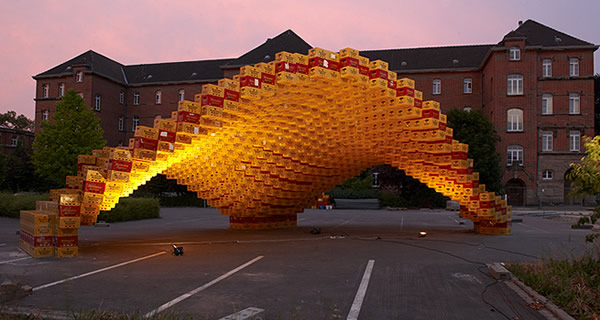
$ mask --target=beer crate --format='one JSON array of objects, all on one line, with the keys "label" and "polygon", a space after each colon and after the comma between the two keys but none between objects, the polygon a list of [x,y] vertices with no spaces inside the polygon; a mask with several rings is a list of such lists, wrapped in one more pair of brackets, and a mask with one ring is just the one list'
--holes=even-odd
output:
[{"label": "beer crate", "polygon": [[157,128],[153,128],[140,125],[137,125],[135,129],[134,137],[137,138],[149,139],[154,140],[158,139],[158,130]]}]

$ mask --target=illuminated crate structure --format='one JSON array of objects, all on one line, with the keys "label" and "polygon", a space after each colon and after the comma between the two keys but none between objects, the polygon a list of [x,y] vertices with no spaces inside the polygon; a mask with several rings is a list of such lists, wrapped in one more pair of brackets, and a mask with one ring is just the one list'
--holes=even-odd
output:
[{"label": "illuminated crate structure", "polygon": [[296,227],[296,214],[313,205],[319,196],[365,169],[380,164],[390,164],[460,204],[460,215],[473,221],[477,232],[488,234],[509,234],[511,230],[511,206],[479,184],[479,174],[473,171],[473,161],[467,157],[468,146],[452,139],[454,131],[446,126],[446,118],[437,101],[422,101],[422,94],[411,79],[397,79],[397,74],[388,70],[388,64],[382,60],[370,61],[356,50],[348,48],[335,52],[313,47],[307,55],[284,52],[277,53],[275,61],[242,67],[239,75],[218,81],[218,85],[206,84],[193,101],[181,101],[170,119],[156,119],[153,127],[138,126],[128,146],[95,150],[91,156],[78,156],[78,176],[67,177],[67,189],[55,190],[55,194],[75,194],[80,198],[80,225],[92,225],[101,210],[112,210],[121,197],[127,196],[160,172],[182,184],[229,217],[231,229],[258,229]]}]

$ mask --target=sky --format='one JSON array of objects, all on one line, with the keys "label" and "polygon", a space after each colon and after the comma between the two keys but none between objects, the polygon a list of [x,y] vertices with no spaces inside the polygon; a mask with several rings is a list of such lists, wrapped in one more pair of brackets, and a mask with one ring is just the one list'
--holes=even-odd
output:
[{"label": "sky", "polygon": [[[515,0],[493,1],[469,0],[400,0],[380,1],[346,0],[333,1],[321,0],[286,1],[282,0],[245,1],[241,0],[104,0],[100,1],[76,0],[0,0],[0,113],[12,110],[33,119],[35,86],[34,76],[91,49],[125,65],[237,57],[290,28],[311,45],[334,51],[349,47],[361,50],[498,43],[507,32],[517,28],[519,21],[534,20],[577,38],[600,45],[600,22],[597,16],[600,11],[600,0]],[[595,54],[595,73],[600,73],[600,49]]]}]

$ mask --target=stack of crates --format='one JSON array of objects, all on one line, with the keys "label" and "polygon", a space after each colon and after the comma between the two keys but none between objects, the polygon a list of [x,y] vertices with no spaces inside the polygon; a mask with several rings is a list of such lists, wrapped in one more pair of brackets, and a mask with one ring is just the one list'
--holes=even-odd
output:
[{"label": "stack of crates", "polygon": [[20,246],[22,249],[33,257],[45,257],[49,256],[64,257],[78,256],[78,230],[81,221],[80,210],[81,205],[80,200],[80,196],[78,192],[65,192],[57,195],[55,201],[37,201],[35,211],[21,211],[20,216],[20,233],[21,237]]},{"label": "stack of crates", "polygon": [[155,175],[164,172],[169,179],[175,179],[230,217],[230,227],[237,229],[288,227],[295,225],[296,214],[306,207],[315,206],[315,201],[323,192],[360,173],[364,168],[383,163],[389,163],[459,203],[461,215],[474,221],[481,233],[510,233],[510,207],[494,195],[487,193],[473,169],[473,160],[468,158],[468,146],[457,142],[437,101],[423,101],[423,93],[415,88],[414,79],[402,78],[390,70],[387,62],[379,60],[371,61],[349,47],[336,52],[312,47],[307,55],[285,52],[276,53],[274,61],[241,67],[239,75],[203,86],[201,92],[191,101],[180,101],[170,119],[156,119],[152,127],[138,126],[128,147],[106,148],[78,158],[78,176],[67,178],[67,188],[53,194],[78,193],[81,197],[80,213],[82,226],[95,223],[99,210],[111,210],[121,197],[127,196]]}]

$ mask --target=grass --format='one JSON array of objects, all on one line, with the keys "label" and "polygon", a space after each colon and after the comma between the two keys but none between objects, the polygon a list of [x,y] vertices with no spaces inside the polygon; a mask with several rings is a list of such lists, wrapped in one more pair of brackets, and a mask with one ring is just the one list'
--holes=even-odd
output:
[{"label": "grass", "polygon": [[35,210],[36,206],[36,201],[45,201],[49,200],[49,193],[44,193],[40,194],[34,193],[20,194],[6,193],[2,192],[4,193],[0,193],[0,216],[18,218],[21,210]]},{"label": "grass", "polygon": [[586,319],[596,320],[600,319],[600,250],[595,254],[587,254],[581,257],[567,260],[546,259],[538,263],[511,264],[506,267],[523,282],[551,301],[556,305],[577,319]]}]

